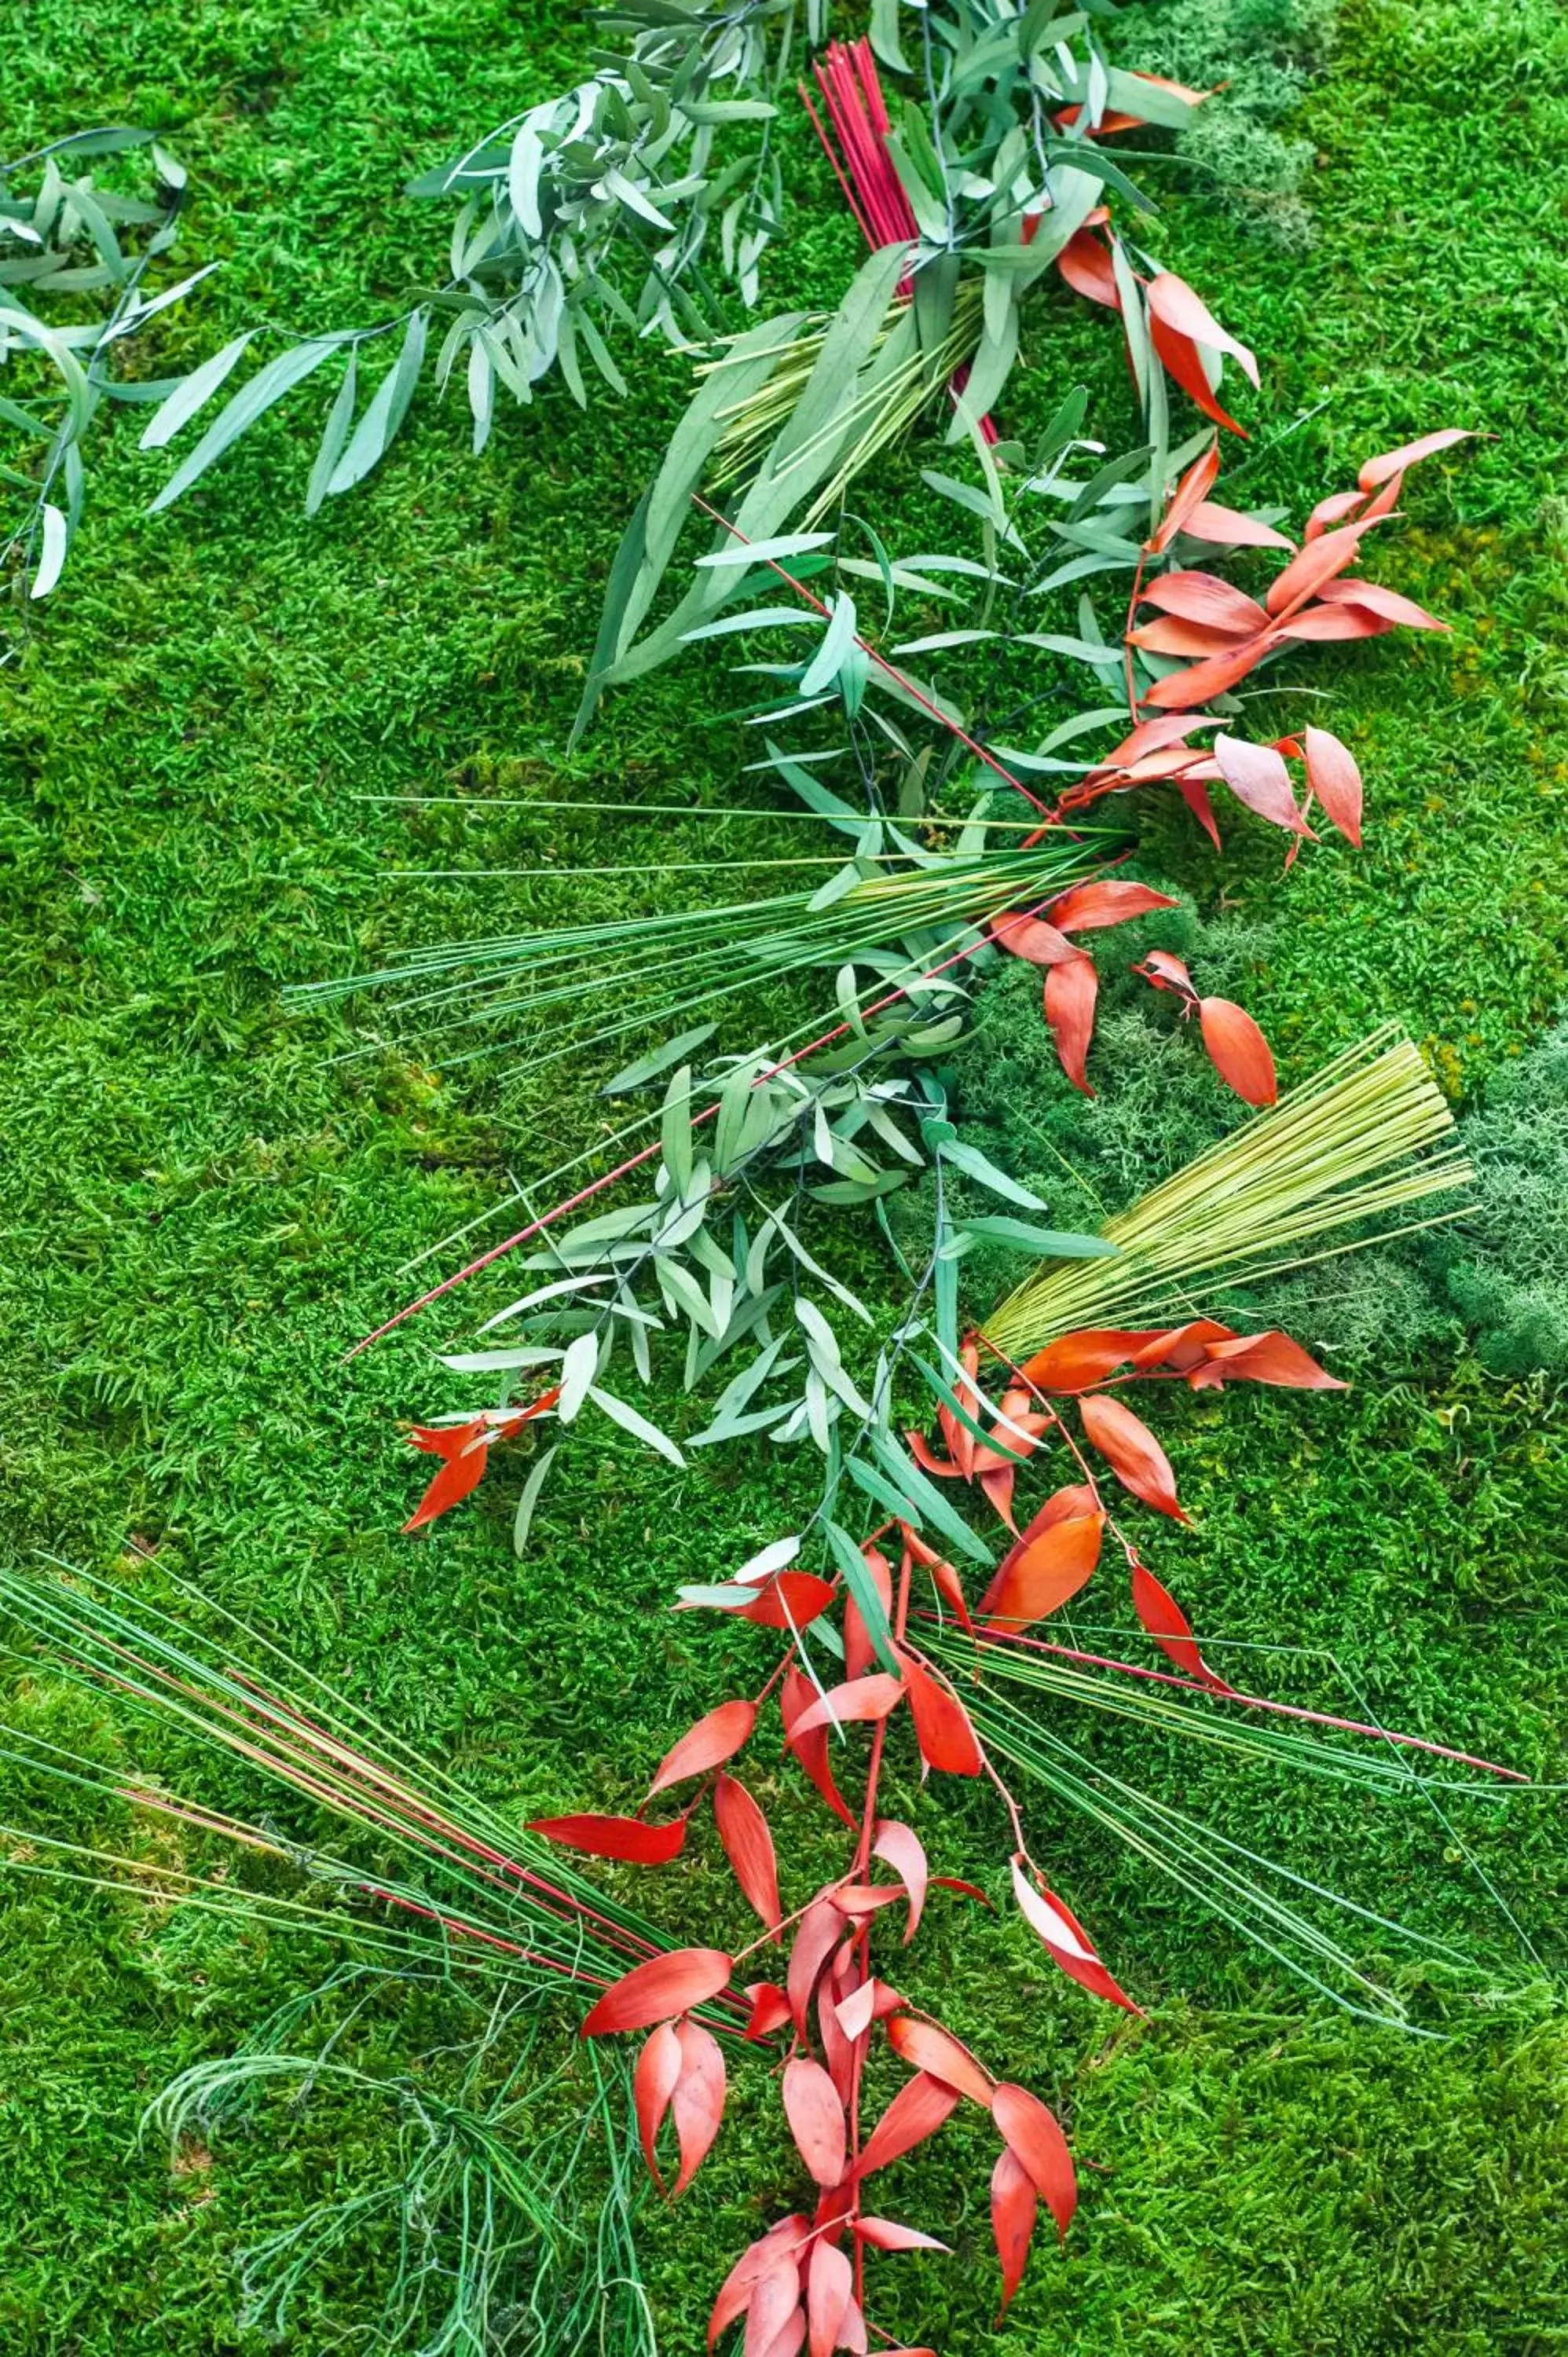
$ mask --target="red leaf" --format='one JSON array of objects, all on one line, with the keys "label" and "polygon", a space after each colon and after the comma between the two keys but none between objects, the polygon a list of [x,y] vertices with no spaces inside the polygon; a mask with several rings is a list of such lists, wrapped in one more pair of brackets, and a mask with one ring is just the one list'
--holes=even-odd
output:
[{"label": "red leaf", "polygon": [[1094,1093],[1086,1078],[1086,1058],[1092,1034],[1099,978],[1092,962],[1086,954],[1047,972],[1044,990],[1044,1014],[1055,1040],[1062,1069],[1073,1085],[1088,1095]]},{"label": "red leaf", "polygon": [[1087,1512],[1055,1521],[1008,1553],[984,1604],[987,1631],[1012,1633],[1057,1610],[1086,1584],[1098,1566],[1105,1515],[1091,1505]]},{"label": "red leaf", "polygon": [[1056,1340],[1028,1360],[1020,1372],[1041,1391],[1070,1394],[1101,1382],[1132,1356],[1136,1350],[1159,1338],[1154,1329],[1086,1329]]},{"label": "red leaf", "polygon": [[950,2247],[928,2234],[893,2221],[873,2216],[861,2218],[854,2222],[853,2231],[856,2238],[884,2252],[894,2253],[913,2250],[929,2250],[948,2251]]},{"label": "red leaf", "polygon": [[1197,996],[1185,962],[1173,953],[1159,950],[1149,951],[1142,962],[1132,969],[1154,987],[1178,995],[1190,1004],[1196,1003]]},{"label": "red leaf", "polygon": [[787,2064],[782,2080],[782,2102],[790,2131],[807,2169],[819,2187],[836,2188],[843,2179],[847,2146],[847,2125],[843,2106],[827,2070],[809,2057],[797,2056]]},{"label": "red leaf", "polygon": [[722,1845],[745,1898],[776,1940],[780,1936],[781,1913],[775,1848],[765,1814],[750,1792],[735,1778],[721,1772],[714,1789],[714,1817]]},{"label": "red leaf", "polygon": [[1212,625],[1193,623],[1170,615],[1147,622],[1127,633],[1127,643],[1154,653],[1176,657],[1207,659],[1214,654],[1226,652],[1238,642],[1236,633]]},{"label": "red leaf", "polygon": [[872,1854],[891,1867],[901,1881],[908,1898],[908,1918],[903,1944],[908,1944],[918,1931],[929,1884],[929,1867],[924,1847],[912,1829],[901,1821],[880,1819],[875,1824]]},{"label": "red leaf", "polygon": [[1281,618],[1305,603],[1356,559],[1362,535],[1380,519],[1363,517],[1326,531],[1309,540],[1270,586],[1264,600],[1271,616]]},{"label": "red leaf", "polygon": [[1173,673],[1155,683],[1144,701],[1158,710],[1183,711],[1199,706],[1239,683],[1276,641],[1273,632],[1243,643],[1227,654],[1219,654],[1185,671]]},{"label": "red leaf", "polygon": [[1233,634],[1251,635],[1268,628],[1270,619],[1264,608],[1219,576],[1196,569],[1161,575],[1146,585],[1142,593],[1142,600],[1161,611]]},{"label": "red leaf", "polygon": [[968,1717],[961,1703],[921,1664],[905,1655],[904,1669],[918,1749],[927,1766],[950,1774],[975,1775],[981,1771],[982,1760],[979,1746]]},{"label": "red leaf", "polygon": [[1433,630],[1445,631],[1450,627],[1410,599],[1379,584],[1355,577],[1326,583],[1319,594],[1329,604],[1340,603],[1368,611],[1392,625]]},{"label": "red leaf", "polygon": [[1086,1483],[1061,1487],[1037,1509],[1027,1526],[1001,1561],[982,1600],[982,1610],[993,1609],[993,1600],[1003,1579],[1040,1534],[1061,1523],[1099,1511],[1094,1491]]},{"label": "red leaf", "polygon": [[1219,472],[1219,456],[1217,437],[1187,468],[1174,489],[1165,513],[1149,545],[1151,554],[1162,554],[1183,529],[1192,529],[1191,518],[1203,504]]},{"label": "red leaf", "polygon": [[795,2266],[778,2261],[767,2268],[754,2282],[747,2299],[744,2357],[793,2357],[804,2338],[805,2321],[800,2304],[799,2275]]},{"label": "red leaf", "polygon": [[813,2247],[808,2271],[807,2299],[810,2357],[828,2357],[840,2343],[840,2335],[853,2295],[853,2268],[846,2255],[823,2238]]},{"label": "red leaf", "polygon": [[951,1564],[939,1558],[928,1565],[930,1577],[941,1599],[951,1609],[966,1634],[972,1632],[972,1623],[960,1577]]},{"label": "red leaf", "polygon": [[744,2035],[748,2042],[761,2040],[772,2035],[790,2018],[790,2008],[787,1995],[774,1985],[766,1981],[746,1985],[746,1994],[751,2004],[751,2012]]},{"label": "red leaf", "polygon": [[738,1698],[725,1703],[697,1721],[665,1756],[650,1788],[649,1798],[677,1782],[723,1764],[742,1749],[753,1732],[757,1707],[748,1700]]},{"label": "red leaf", "polygon": [[1441,429],[1365,462],[1359,472],[1358,482],[1362,492],[1369,492],[1413,463],[1468,438],[1474,438],[1474,429]]},{"label": "red leaf", "polygon": [[1174,274],[1161,271],[1148,285],[1145,295],[1151,317],[1191,341],[1214,350],[1230,353],[1235,358],[1255,388],[1261,382],[1255,356],[1223,328],[1191,286]]},{"label": "red leaf", "polygon": [[967,2048],[940,2026],[908,2015],[898,2015],[888,2020],[887,2038],[895,2051],[916,2071],[928,2073],[989,2111],[993,2083]]},{"label": "red leaf", "polygon": [[[815,1575],[797,1570],[786,1570],[769,1577],[761,1587],[749,1590],[753,1600],[743,1605],[723,1607],[736,1619],[771,1629],[804,1628],[811,1623],[832,1602],[835,1592],[832,1583]],[[746,1592],[747,1584],[731,1583],[737,1592]]]},{"label": "red leaf", "polygon": [[905,2001],[887,1984],[874,1976],[838,2003],[836,2012],[841,2029],[853,2043],[865,2035],[873,2020],[885,2018]]},{"label": "red leaf", "polygon": [[864,2148],[854,2174],[862,2179],[896,2160],[930,2136],[944,2123],[961,2100],[957,2091],[921,2072],[905,2083],[887,2106]]},{"label": "red leaf", "polygon": [[634,2105],[640,2145],[649,2170],[661,2192],[664,2189],[655,2153],[658,2136],[682,2071],[682,2058],[679,2037],[671,2023],[665,2021],[655,2027],[639,2052],[633,2077]]},{"label": "red leaf", "polygon": [[1280,625],[1277,634],[1281,640],[1316,643],[1355,642],[1391,632],[1395,623],[1352,604],[1328,602],[1307,606]]},{"label": "red leaf", "polygon": [[800,1717],[814,1699],[815,1689],[804,1674],[792,1666],[785,1674],[780,1698],[786,1744],[825,1803],[850,1828],[858,1832],[858,1823],[839,1793],[829,1763],[829,1734],[822,1727],[801,1737],[797,1733]]},{"label": "red leaf", "polygon": [[1205,1046],[1220,1077],[1243,1101],[1256,1107],[1275,1103],[1278,1093],[1273,1060],[1267,1040],[1254,1019],[1240,1006],[1221,997],[1210,996],[1199,1000],[1200,1026]]},{"label": "red leaf", "polygon": [[1134,1563],[1132,1574],[1132,1598],[1139,1620],[1163,1652],[1181,1669],[1220,1692],[1231,1692],[1228,1684],[1206,1663],[1186,1616],[1164,1585],[1140,1563]]},{"label": "red leaf", "polygon": [[1149,323],[1151,339],[1158,357],[1170,374],[1206,415],[1242,438],[1249,438],[1245,428],[1219,404],[1209,382],[1198,345],[1151,313]]},{"label": "red leaf", "polygon": [[487,1469],[489,1454],[488,1419],[482,1415],[460,1426],[437,1429],[423,1428],[409,1436],[414,1446],[443,1456],[446,1461],[428,1486],[413,1513],[402,1528],[406,1534],[426,1524],[451,1509],[474,1491]]},{"label": "red leaf", "polygon": [[579,1814],[531,1822],[528,1829],[561,1846],[602,1857],[650,1865],[669,1862],[682,1852],[685,1836],[685,1820],[679,1817],[664,1824],[651,1824],[636,1818]]},{"label": "red leaf", "polygon": [[1233,1330],[1211,1319],[1200,1318],[1155,1336],[1134,1354],[1133,1364],[1142,1372],[1165,1364],[1183,1373],[1203,1361],[1209,1342],[1232,1339]]},{"label": "red leaf", "polygon": [[950,1459],[942,1459],[934,1453],[923,1435],[912,1429],[905,1433],[906,1441],[918,1464],[927,1472],[942,1479],[964,1479],[961,1467]]},{"label": "red leaf", "polygon": [[1119,1400],[1092,1394],[1079,1403],[1083,1426],[1090,1444],[1105,1458],[1127,1491],[1158,1511],[1184,1523],[1187,1519],[1177,1501],[1174,1475],[1163,1448],[1141,1419]]},{"label": "red leaf", "polygon": [[1110,928],[1158,909],[1177,907],[1177,900],[1134,880],[1107,879],[1074,887],[1051,904],[1051,920],[1061,933]]},{"label": "red leaf", "polygon": [[1122,307],[1111,257],[1101,241],[1088,229],[1079,229],[1067,242],[1057,257],[1057,267],[1066,283],[1086,298],[1119,313]]},{"label": "red leaf", "polygon": [[1037,2194],[1030,2175],[1011,2147],[1004,2146],[995,2164],[991,2182],[991,2215],[994,2240],[1002,2270],[1003,2287],[998,2322],[1004,2316],[1023,2276],[1037,2212]]},{"label": "red leaf", "polygon": [[1187,1378],[1193,1388],[1208,1388],[1230,1380],[1248,1380],[1273,1386],[1316,1390],[1348,1388],[1343,1382],[1331,1376],[1298,1344],[1278,1329],[1252,1336],[1242,1336],[1208,1345],[1204,1361]]},{"label": "red leaf", "polygon": [[820,1898],[805,1910],[795,1934],[787,1972],[787,1986],[791,2013],[800,2037],[805,2038],[810,2004],[823,1966],[843,1933],[845,1919],[831,1900]]},{"label": "red leaf", "polygon": [[687,1948],[650,1958],[626,1974],[600,1996],[581,2027],[585,2037],[650,2027],[710,2000],[726,1987],[733,1962],[728,1955],[714,1949]]},{"label": "red leaf", "polygon": [[991,919],[988,929],[992,938],[999,946],[1031,963],[1044,967],[1066,963],[1079,953],[1054,925],[1026,914]]},{"label": "red leaf", "polygon": [[1215,739],[1214,755],[1226,783],[1240,801],[1267,821],[1297,834],[1310,835],[1311,831],[1297,806],[1283,758],[1273,747],[1236,739],[1222,733]]},{"label": "red leaf", "polygon": [[746,2310],[752,2292],[764,2276],[778,2269],[782,2262],[789,2260],[810,2232],[810,2223],[804,2216],[795,2213],[779,2222],[768,2233],[752,2244],[733,2266],[719,2290],[710,2319],[707,2338],[710,2351],[723,2332]]},{"label": "red leaf", "polygon": [[[875,1656],[875,1648],[857,1603],[851,1595],[846,1598],[843,1619],[844,1660],[847,1677],[854,1682],[865,1675]],[[893,1589],[890,1566],[878,1549],[868,1544],[860,1549],[886,1616],[891,1614]]]},{"label": "red leaf", "polygon": [[1127,1996],[1101,1962],[1083,1929],[1062,1900],[1030,1877],[1017,1855],[1010,1862],[1014,1889],[1021,1911],[1061,1971],[1092,1993],[1137,2015],[1142,2010]]},{"label": "red leaf", "polygon": [[1350,517],[1362,506],[1366,494],[1358,490],[1348,490],[1326,496],[1316,505],[1306,522],[1303,539],[1309,542],[1318,537],[1332,525],[1337,525]]},{"label": "red leaf", "polygon": [[1361,774],[1352,754],[1340,739],[1331,732],[1310,726],[1304,732],[1305,758],[1308,788],[1318,802],[1329,822],[1355,845],[1360,845],[1363,797]]},{"label": "red leaf", "polygon": [[723,2116],[726,2093],[726,2075],[723,2054],[715,2040],[702,2025],[688,2020],[680,2023],[677,2033],[682,2055],[682,2072],[674,2091],[672,2107],[682,2166],[671,2197],[678,2198],[690,2184],[715,2138]]},{"label": "red leaf", "polygon": [[1026,2089],[1005,2082],[996,2088],[993,2109],[999,2130],[1052,2212],[1060,2236],[1064,2238],[1077,2203],[1076,2176],[1067,2141],[1053,2114]]},{"label": "red leaf", "polygon": [[1012,1500],[1015,1480],[1015,1469],[1011,1464],[991,1465],[978,1475],[979,1485],[988,1501],[1010,1530],[1017,1531],[1012,1510]]},{"label": "red leaf", "polygon": [[902,1698],[904,1688],[900,1680],[883,1671],[837,1684],[813,1701],[794,1723],[791,1738],[836,1724],[875,1722],[886,1719]]},{"label": "red leaf", "polygon": [[1193,511],[1185,527],[1189,536],[1218,545],[1292,549],[1294,544],[1283,533],[1251,516],[1205,500]]},{"label": "red leaf", "polygon": [[866,1918],[899,1902],[904,1894],[898,1886],[886,1884],[852,1883],[837,1885],[834,1889],[834,1902],[847,1917],[857,1921]]},{"label": "red leaf", "polygon": [[1177,779],[1177,791],[1187,808],[1197,819],[1218,853],[1222,848],[1219,831],[1206,783],[1195,780]]}]

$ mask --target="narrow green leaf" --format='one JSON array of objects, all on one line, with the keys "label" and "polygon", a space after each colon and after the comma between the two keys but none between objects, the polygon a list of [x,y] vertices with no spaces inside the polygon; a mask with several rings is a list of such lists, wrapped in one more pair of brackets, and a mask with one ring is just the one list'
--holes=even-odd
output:
[{"label": "narrow green leaf", "polygon": [[341,339],[332,339],[294,345],[264,366],[230,401],[150,504],[149,512],[160,512],[179,499],[238,439],[265,412],[338,348]]},{"label": "narrow green leaf", "polygon": [[248,330],[230,341],[188,375],[180,380],[166,399],[160,404],[141,436],[138,447],[144,450],[164,447],[199,411],[225,381],[250,345],[254,330]]}]

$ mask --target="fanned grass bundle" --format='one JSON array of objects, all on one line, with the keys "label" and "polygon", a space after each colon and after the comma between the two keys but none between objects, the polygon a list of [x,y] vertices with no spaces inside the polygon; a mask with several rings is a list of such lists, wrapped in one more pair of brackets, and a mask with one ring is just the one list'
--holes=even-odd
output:
[{"label": "fanned grass bundle", "polygon": [[[1466,1185],[1473,1174],[1465,1155],[1444,1145],[1453,1128],[1453,1115],[1416,1049],[1391,1026],[1382,1027],[1105,1224],[1103,1234],[1119,1248],[1113,1257],[1044,1264],[997,1307],[983,1329],[997,1350],[1020,1361],[1064,1334],[1086,1329],[1150,1327],[1184,1321],[1215,1307],[1216,1288],[1234,1289],[1357,1248],[1358,1244],[1459,1215],[1455,1209],[1411,1223],[1396,1216]],[[1359,1232],[1321,1250],[1309,1250],[1320,1238],[1348,1231]]]}]

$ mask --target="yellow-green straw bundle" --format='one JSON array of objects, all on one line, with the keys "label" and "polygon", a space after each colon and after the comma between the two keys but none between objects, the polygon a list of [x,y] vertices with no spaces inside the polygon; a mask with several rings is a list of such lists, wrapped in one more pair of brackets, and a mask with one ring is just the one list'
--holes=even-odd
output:
[{"label": "yellow-green straw bundle", "polygon": [[994,1310],[983,1331],[998,1351],[1019,1361],[1064,1334],[1090,1328],[1147,1327],[1183,1321],[1209,1308],[1216,1280],[1233,1288],[1462,1214],[1463,1205],[1389,1229],[1385,1223],[1316,1252],[1303,1248],[1335,1231],[1359,1230],[1467,1184],[1473,1174],[1463,1154],[1444,1144],[1453,1130],[1453,1115],[1416,1048],[1391,1024],[1344,1053],[1265,1113],[1244,1125],[1104,1226],[1102,1234],[1120,1248],[1113,1257],[1043,1264]]}]

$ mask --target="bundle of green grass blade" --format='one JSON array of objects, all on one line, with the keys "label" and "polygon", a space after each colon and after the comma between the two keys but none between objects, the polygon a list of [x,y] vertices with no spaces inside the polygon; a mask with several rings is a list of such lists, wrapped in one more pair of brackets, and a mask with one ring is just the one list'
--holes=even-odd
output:
[{"label": "bundle of green grass blade", "polygon": [[[964,854],[892,855],[899,864],[882,873],[859,857],[822,888],[596,923],[450,942],[407,953],[381,970],[301,987],[289,995],[295,1006],[318,1005],[370,989],[400,989],[392,1012],[454,1030],[551,1017],[549,1041],[511,1069],[526,1072],[644,1030],[664,1028],[742,994],[752,1006],[757,988],[808,971],[863,964],[870,977],[863,988],[840,994],[841,1011],[865,1012],[892,994],[915,991],[924,976],[976,945],[988,923],[1005,913],[1036,909],[1059,891],[1094,874],[1119,834],[1058,828],[1033,846]],[[596,1022],[600,1008],[614,1008],[613,1020]]]},{"label": "bundle of green grass blade", "polygon": [[[1043,1265],[997,1307],[983,1327],[987,1340],[1008,1357],[1022,1360],[1069,1331],[1181,1322],[1214,1307],[1214,1288],[1232,1290],[1393,1234],[1459,1216],[1458,1208],[1389,1227],[1390,1218],[1428,1200],[1463,1189],[1473,1175],[1465,1155],[1443,1145],[1454,1127],[1452,1113],[1414,1046],[1391,1025],[1382,1027],[1108,1222],[1101,1232],[1119,1248],[1113,1257]],[[1348,1229],[1355,1233],[1318,1252],[1305,1249],[1318,1239]]]}]

